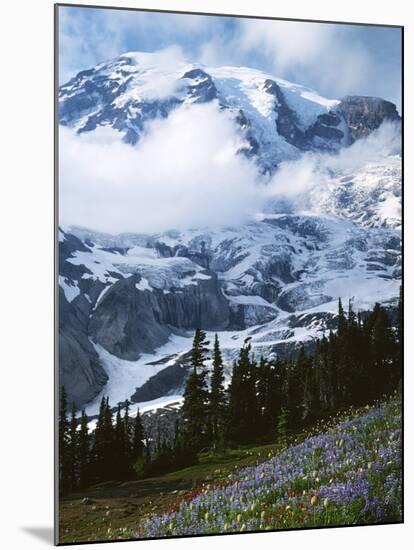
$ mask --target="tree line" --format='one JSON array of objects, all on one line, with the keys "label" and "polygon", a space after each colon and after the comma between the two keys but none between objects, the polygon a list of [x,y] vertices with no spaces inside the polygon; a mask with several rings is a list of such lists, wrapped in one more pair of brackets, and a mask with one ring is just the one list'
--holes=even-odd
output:
[{"label": "tree line", "polygon": [[[79,489],[84,489],[90,485],[109,480],[126,480],[136,477],[134,466],[143,456],[145,448],[144,439],[145,437],[140,414],[138,408],[134,418],[129,417],[130,403],[127,399],[123,405],[119,404],[114,418],[108,398],[102,397],[99,413],[95,429],[90,434],[88,427],[88,417],[83,409],[79,420],[76,415],[76,406],[73,402],[70,418],[68,418],[66,392],[62,385],[60,399],[59,428],[59,470],[60,492],[64,494]],[[123,417],[121,413],[122,407],[124,411]]]},{"label": "tree line", "polygon": [[[346,311],[339,299],[336,330],[316,341],[313,349],[308,351],[302,346],[295,357],[273,359],[261,357],[257,360],[252,352],[250,339],[246,339],[233,366],[230,382],[225,386],[224,367],[219,340],[216,334],[211,356],[206,333],[200,329],[195,330],[190,362],[191,370],[186,382],[183,404],[176,423],[173,441],[149,441],[144,432],[139,412],[131,419],[129,402],[119,405],[114,419],[107,398],[102,400],[96,428],[92,434],[88,433],[87,417],[84,410],[78,422],[74,406],[70,420],[67,418],[65,393],[63,388],[60,402],[59,445],[61,488],[63,492],[85,487],[96,482],[115,479],[121,480],[171,471],[195,463],[199,452],[264,441],[283,440],[290,434],[323,417],[350,405],[358,406],[369,403],[394,390],[401,380],[402,354],[402,295],[393,324],[385,308],[378,304],[364,316],[355,313],[350,300]],[[205,365],[210,359],[211,367]],[[207,384],[208,371],[211,378]]]}]

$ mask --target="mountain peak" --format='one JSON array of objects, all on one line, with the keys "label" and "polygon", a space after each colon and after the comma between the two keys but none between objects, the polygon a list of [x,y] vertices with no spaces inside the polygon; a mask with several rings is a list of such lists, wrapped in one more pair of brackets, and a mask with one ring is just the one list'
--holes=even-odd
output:
[{"label": "mountain peak", "polygon": [[124,142],[135,145],[148,124],[155,119],[166,118],[175,110],[188,105],[216,102],[218,109],[231,115],[246,144],[239,152],[256,161],[262,172],[272,173],[283,160],[296,158],[304,150],[323,150],[334,151],[368,135],[386,120],[399,121],[399,116],[394,104],[379,98],[349,95],[341,100],[325,98],[307,87],[275,77],[255,68],[226,66],[212,67],[189,63],[173,47],[159,52],[127,52],[109,61],[80,72],[67,83],[60,87],[59,96],[60,123],[81,133],[93,131],[100,126],[110,126],[119,132]]}]

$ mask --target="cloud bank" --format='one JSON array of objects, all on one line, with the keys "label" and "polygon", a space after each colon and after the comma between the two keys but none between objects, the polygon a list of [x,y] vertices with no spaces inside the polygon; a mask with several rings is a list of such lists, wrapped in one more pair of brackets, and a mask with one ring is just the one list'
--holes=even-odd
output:
[{"label": "cloud bank", "polygon": [[277,212],[303,211],[318,214],[320,210],[319,198],[327,194],[327,189],[338,184],[340,176],[349,175],[364,169],[370,163],[379,164],[391,155],[401,155],[401,135],[399,126],[394,123],[383,123],[380,128],[370,134],[367,138],[358,140],[349,147],[341,149],[336,153],[305,153],[297,160],[283,162],[268,184],[262,190],[264,208],[269,207]]},{"label": "cloud bank", "polygon": [[77,135],[67,128],[60,128],[59,202],[61,223],[86,226],[94,229],[116,233],[125,231],[142,232],[156,232],[164,229],[238,224],[248,219],[261,207],[262,196],[256,166],[235,152],[244,145],[234,122],[214,104],[194,105],[174,111],[167,119],[154,121],[135,148],[121,142],[119,132],[102,126],[92,133]]},{"label": "cloud bank", "polygon": [[338,174],[358,171],[371,162],[377,163],[391,154],[401,154],[400,129],[394,124],[384,124],[369,136],[334,154],[306,153],[296,160],[283,162],[272,178],[260,175],[254,162],[236,152],[245,144],[234,121],[226,111],[220,111],[217,103],[192,105],[174,111],[168,118],[154,121],[135,147],[122,143],[119,132],[108,127],[101,127],[93,132],[79,135],[64,127],[60,127],[60,198],[60,222],[64,225],[78,225],[110,233],[131,232],[152,233],[170,229],[185,229],[191,227],[214,227],[240,224],[266,214],[296,212],[320,213],[318,199],[338,178]]}]

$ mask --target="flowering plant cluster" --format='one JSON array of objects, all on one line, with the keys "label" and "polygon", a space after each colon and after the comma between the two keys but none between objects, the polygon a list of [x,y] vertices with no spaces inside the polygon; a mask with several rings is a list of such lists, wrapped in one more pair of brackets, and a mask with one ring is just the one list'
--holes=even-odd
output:
[{"label": "flowering plant cluster", "polygon": [[198,494],[184,497],[178,505],[164,514],[147,518],[142,521],[133,537],[139,538],[241,532],[306,527],[362,524],[401,521],[402,516],[401,425],[401,403],[394,401],[368,408],[363,413],[341,422],[335,427],[321,434],[310,436],[299,444],[289,447],[276,456],[269,456],[267,461],[256,466],[243,468],[236,474],[232,474],[226,482],[211,486],[204,486]]}]

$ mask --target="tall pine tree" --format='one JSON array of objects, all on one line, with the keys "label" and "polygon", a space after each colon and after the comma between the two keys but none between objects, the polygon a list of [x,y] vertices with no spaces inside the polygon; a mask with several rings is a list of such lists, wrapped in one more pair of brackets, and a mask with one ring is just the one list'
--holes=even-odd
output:
[{"label": "tall pine tree", "polygon": [[227,423],[227,434],[230,440],[236,443],[247,443],[254,440],[257,434],[257,430],[259,417],[259,408],[256,389],[257,381],[257,367],[250,357],[251,345],[246,341],[245,344],[241,350],[238,362],[234,365],[231,382],[229,388],[229,401]]},{"label": "tall pine tree", "polygon": [[73,401],[72,406],[71,417],[69,429],[69,446],[68,450],[69,458],[69,482],[70,490],[74,490],[77,486],[78,470],[78,437],[77,430],[78,422],[76,416],[76,407]]},{"label": "tall pine tree", "polygon": [[211,427],[211,435],[214,446],[216,446],[222,436],[222,430],[224,422],[225,400],[223,364],[218,336],[216,333],[213,352],[213,370],[211,378],[211,389],[209,397],[209,408]]},{"label": "tall pine tree", "polygon": [[69,450],[70,439],[69,432],[69,424],[67,416],[67,398],[64,386],[62,384],[60,393],[59,414],[58,454],[59,456],[59,490],[63,495],[69,490],[70,484]]},{"label": "tall pine tree", "polygon": [[78,440],[79,473],[79,485],[82,490],[89,484],[89,471],[90,449],[90,437],[88,427],[88,419],[84,409],[82,411],[81,416],[79,433]]},{"label": "tall pine tree", "polygon": [[144,431],[140,414],[138,407],[137,409],[136,416],[133,425],[133,430],[132,453],[132,459],[134,463],[143,456],[144,446]]},{"label": "tall pine tree", "polygon": [[187,380],[184,395],[184,400],[181,413],[183,422],[183,437],[186,447],[192,448],[196,453],[206,445],[208,432],[208,395],[205,377],[204,361],[208,352],[208,342],[206,338],[206,334],[198,328],[195,333],[191,355],[191,361],[192,371]]}]

